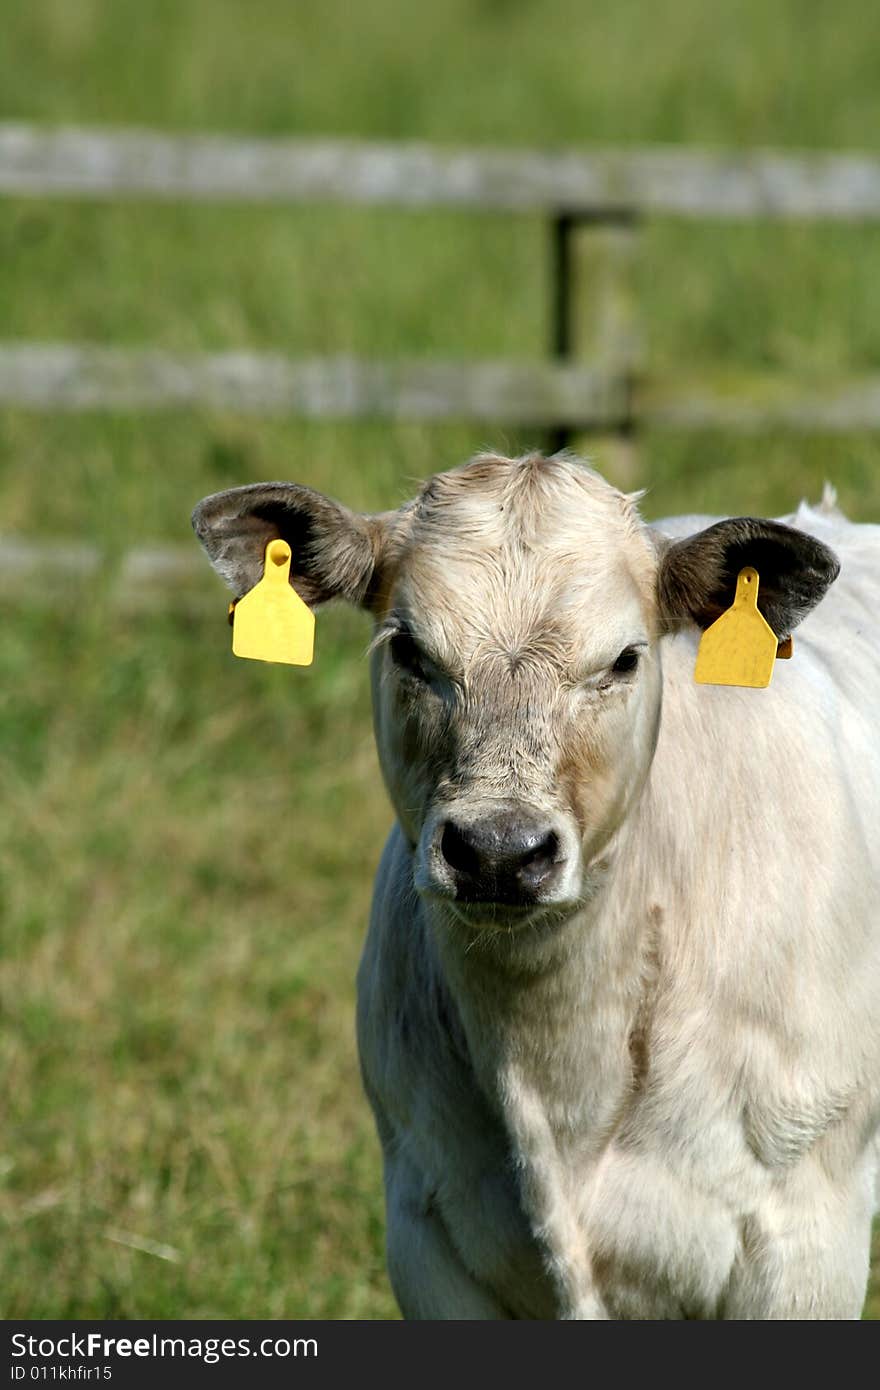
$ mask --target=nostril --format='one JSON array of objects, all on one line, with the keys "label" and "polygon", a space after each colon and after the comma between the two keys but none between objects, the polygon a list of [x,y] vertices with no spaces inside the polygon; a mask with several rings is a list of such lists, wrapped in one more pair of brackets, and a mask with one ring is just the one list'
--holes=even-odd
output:
[{"label": "nostril", "polygon": [[528,864],[545,860],[552,862],[556,857],[559,846],[558,836],[554,831],[550,831],[544,838],[526,857],[524,862]]},{"label": "nostril", "polygon": [[551,830],[544,838],[524,855],[519,866],[520,874],[528,880],[534,882],[545,878],[555,866],[559,849],[559,840],[557,834]]},{"label": "nostril", "polygon": [[479,854],[473,845],[454,822],[448,821],[444,826],[440,842],[440,852],[451,868],[464,875],[474,876],[478,873],[480,866]]}]

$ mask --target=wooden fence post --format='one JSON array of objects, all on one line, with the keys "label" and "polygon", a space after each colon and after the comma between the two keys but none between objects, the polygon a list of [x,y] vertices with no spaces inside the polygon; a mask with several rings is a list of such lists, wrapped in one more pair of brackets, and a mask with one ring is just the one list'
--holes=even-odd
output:
[{"label": "wooden fence post", "polygon": [[[592,433],[580,447],[600,458],[601,468],[622,488],[638,485],[635,445],[634,383],[642,364],[642,341],[633,280],[638,241],[638,224],[635,216],[623,214],[589,217],[562,214],[553,220],[552,263],[553,271],[552,352],[559,359],[577,359],[622,378],[629,407],[621,426],[612,434]],[[578,443],[571,429],[555,429],[550,441],[553,450]]]}]

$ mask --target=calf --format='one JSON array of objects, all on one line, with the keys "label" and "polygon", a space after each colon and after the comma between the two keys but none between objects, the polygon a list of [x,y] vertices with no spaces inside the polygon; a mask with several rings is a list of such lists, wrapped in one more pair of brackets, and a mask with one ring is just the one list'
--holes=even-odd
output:
[{"label": "calf", "polygon": [[[359,983],[358,1027],[363,1076],[384,1151],[390,1277],[404,1316],[418,1318],[856,1318],[866,1286],[880,1109],[880,939],[875,902],[880,869],[880,736],[877,731],[880,528],[850,525],[829,500],[782,523],[750,518],[643,523],[634,503],[572,457],[480,458],[434,478],[399,512],[363,517],[304,487],[261,483],[206,498],[193,523],[215,566],[239,595],[260,578],[266,542],[281,535],[293,548],[292,584],[310,605],[342,596],[375,617],[372,666],[375,731],[382,768],[397,818],[380,865]],[[806,618],[793,662],[782,663],[764,692],[693,683],[698,633],[730,605],[743,566],[759,571],[759,607],[780,639]]]}]

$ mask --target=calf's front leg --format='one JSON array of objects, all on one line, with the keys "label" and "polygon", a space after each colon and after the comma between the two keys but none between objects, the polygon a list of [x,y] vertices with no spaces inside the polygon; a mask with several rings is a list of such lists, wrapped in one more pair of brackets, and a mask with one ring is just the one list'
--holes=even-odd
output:
[{"label": "calf's front leg", "polygon": [[509,1319],[510,1315],[488,1290],[477,1281],[464,1265],[448,1234],[442,1219],[426,1195],[424,1182],[411,1163],[399,1159],[386,1161],[387,1243],[388,1267],[392,1287],[404,1318],[411,1320],[490,1320]]}]

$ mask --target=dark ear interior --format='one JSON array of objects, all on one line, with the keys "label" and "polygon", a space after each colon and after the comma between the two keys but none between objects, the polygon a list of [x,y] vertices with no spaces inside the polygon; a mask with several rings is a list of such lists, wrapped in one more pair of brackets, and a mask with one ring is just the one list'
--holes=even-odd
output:
[{"label": "dark ear interior", "polygon": [[251,589],[263,576],[265,548],[272,539],[282,538],[291,546],[291,583],[305,603],[314,606],[338,596],[357,604],[366,603],[373,581],[381,529],[378,519],[357,515],[335,501],[307,487],[285,482],[268,482],[235,488],[204,498],[193,511],[192,524],[213,565],[238,598]]},{"label": "dark ear interior", "polygon": [[835,554],[816,538],[777,522],[748,517],[724,520],[697,534],[669,544],[661,558],[658,577],[658,600],[662,621],[668,631],[690,621],[705,629],[730,607],[735,594],[737,576],[746,565],[756,568],[759,578],[758,608],[779,638],[786,637],[819,601],[839,572],[839,562]]}]

